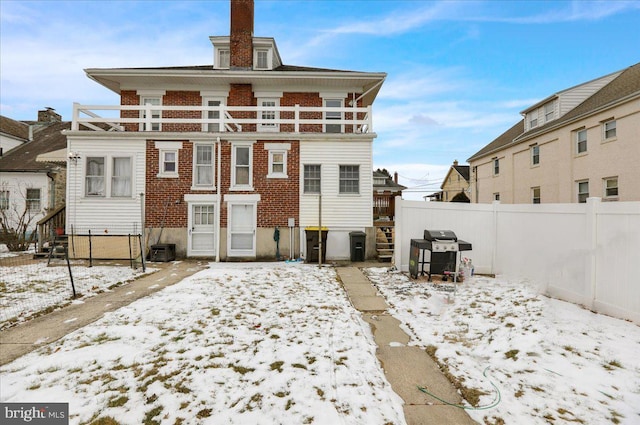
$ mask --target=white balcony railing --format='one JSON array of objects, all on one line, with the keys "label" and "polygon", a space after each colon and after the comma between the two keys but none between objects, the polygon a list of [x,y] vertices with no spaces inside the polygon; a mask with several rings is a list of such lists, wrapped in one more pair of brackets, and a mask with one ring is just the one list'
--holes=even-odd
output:
[{"label": "white balcony railing", "polygon": [[340,133],[372,133],[371,107],[303,107],[299,105],[274,107],[250,106],[193,106],[153,105],[81,105],[74,102],[72,124],[72,131],[155,131],[178,132],[194,131],[211,132],[240,132],[245,131],[306,133],[317,132]]}]

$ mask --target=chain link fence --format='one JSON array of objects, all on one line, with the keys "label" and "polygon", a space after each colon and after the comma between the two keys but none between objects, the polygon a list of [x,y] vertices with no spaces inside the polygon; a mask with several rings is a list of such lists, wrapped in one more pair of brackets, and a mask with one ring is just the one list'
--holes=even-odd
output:
[{"label": "chain link fence", "polygon": [[0,330],[13,326],[67,305],[79,299],[96,295],[132,280],[147,272],[142,253],[141,235],[93,235],[89,232],[81,235],[77,234],[59,237],[55,239],[48,254],[37,256],[32,252],[9,252],[5,245],[0,245]]}]

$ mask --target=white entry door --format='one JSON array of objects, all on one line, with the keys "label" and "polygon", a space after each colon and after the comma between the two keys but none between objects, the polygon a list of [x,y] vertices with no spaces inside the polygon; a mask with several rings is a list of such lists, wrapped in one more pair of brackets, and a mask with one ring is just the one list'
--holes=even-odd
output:
[{"label": "white entry door", "polygon": [[215,204],[207,203],[195,203],[190,204],[188,222],[189,227],[188,238],[188,256],[212,256],[216,254],[215,231]]},{"label": "white entry door", "polygon": [[256,253],[255,245],[256,227],[256,203],[230,202],[228,204],[229,209],[228,214],[229,219],[227,245],[227,255],[230,257],[255,257]]}]

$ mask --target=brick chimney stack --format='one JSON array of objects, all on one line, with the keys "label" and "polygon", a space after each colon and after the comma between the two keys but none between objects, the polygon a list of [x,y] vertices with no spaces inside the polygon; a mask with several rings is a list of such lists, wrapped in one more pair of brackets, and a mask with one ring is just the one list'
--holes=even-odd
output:
[{"label": "brick chimney stack", "polygon": [[458,166],[459,162],[458,164],[458,160],[454,160],[453,163],[454,166]]},{"label": "brick chimney stack", "polygon": [[398,183],[398,173],[396,172],[394,172],[394,181],[397,185]]},{"label": "brick chimney stack", "polygon": [[45,110],[38,110],[38,122],[44,122],[49,123],[62,122],[62,116],[56,113],[55,109],[49,107],[45,107]]},{"label": "brick chimney stack", "polygon": [[230,69],[234,70],[251,70],[253,67],[253,48],[254,10],[254,0],[231,0],[231,9],[230,48]]}]

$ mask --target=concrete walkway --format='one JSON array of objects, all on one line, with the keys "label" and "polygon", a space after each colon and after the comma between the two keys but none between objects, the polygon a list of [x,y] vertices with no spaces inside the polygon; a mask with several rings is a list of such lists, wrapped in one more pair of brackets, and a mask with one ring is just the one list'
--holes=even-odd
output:
[{"label": "concrete walkway", "polygon": [[387,312],[388,306],[385,300],[362,272],[356,266],[336,267],[339,277],[354,307],[362,312],[364,320],[370,324],[376,344],[378,345],[377,356],[393,389],[404,401],[404,412],[407,425],[468,425],[477,424],[468,415],[465,410],[447,405],[420,391],[417,387],[421,385],[440,398],[459,405],[462,400],[454,387],[440,371],[437,365],[422,348],[405,346],[411,338],[400,327],[400,322]]},{"label": "concrete walkway", "polygon": [[53,342],[66,335],[97,320],[103,316],[105,312],[113,311],[134,301],[176,283],[200,270],[206,268],[207,262],[179,261],[167,263],[150,263],[147,267],[158,268],[156,272],[143,276],[136,280],[116,288],[111,291],[95,297],[82,298],[83,303],[69,305],[61,309],[0,332],[0,365],[6,364],[38,348],[39,346]]}]

